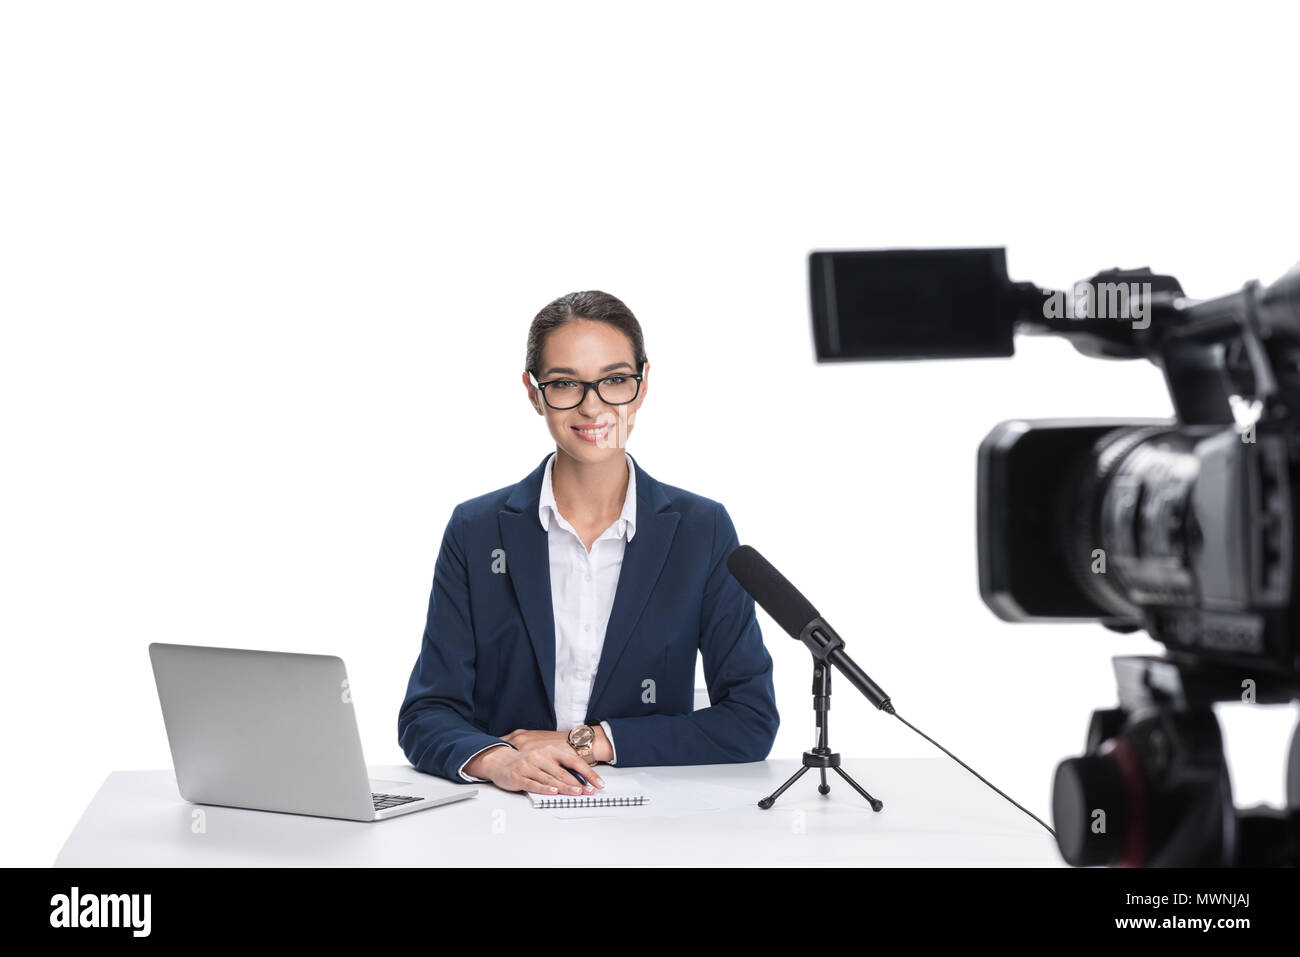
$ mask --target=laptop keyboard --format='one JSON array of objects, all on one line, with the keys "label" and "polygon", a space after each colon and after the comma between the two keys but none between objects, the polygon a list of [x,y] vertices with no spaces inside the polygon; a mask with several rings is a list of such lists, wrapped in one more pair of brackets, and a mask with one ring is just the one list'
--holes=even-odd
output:
[{"label": "laptop keyboard", "polygon": [[419,796],[412,796],[377,793],[372,793],[372,797],[374,809],[378,811],[413,802],[420,800]]}]

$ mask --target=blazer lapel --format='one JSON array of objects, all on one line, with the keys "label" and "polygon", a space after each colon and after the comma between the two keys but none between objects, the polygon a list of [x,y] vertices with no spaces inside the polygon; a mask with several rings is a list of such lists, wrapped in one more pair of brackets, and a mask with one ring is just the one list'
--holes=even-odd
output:
[{"label": "blazer lapel", "polygon": [[551,712],[551,727],[555,724],[554,701],[555,643],[552,596],[550,580],[548,536],[541,524],[537,513],[547,454],[531,474],[517,484],[499,514],[499,526],[506,557],[507,572],[523,615]]},{"label": "blazer lapel", "polygon": [[600,713],[598,706],[602,695],[606,690],[616,665],[630,638],[631,633],[639,620],[666,560],[679,518],[680,512],[668,511],[670,503],[660,484],[642,470],[633,457],[637,483],[636,533],[626,545],[615,596],[588,705],[588,718]]},{"label": "blazer lapel", "polygon": [[[549,565],[549,541],[537,513],[546,462],[550,452],[532,472],[517,484],[499,514],[499,526],[506,555],[508,574],[524,618],[554,723],[555,634]],[[680,514],[669,510],[670,502],[659,483],[646,473],[632,457],[637,481],[636,533],[626,547],[587,713],[593,714],[635,626],[639,620],[668,555]]]}]

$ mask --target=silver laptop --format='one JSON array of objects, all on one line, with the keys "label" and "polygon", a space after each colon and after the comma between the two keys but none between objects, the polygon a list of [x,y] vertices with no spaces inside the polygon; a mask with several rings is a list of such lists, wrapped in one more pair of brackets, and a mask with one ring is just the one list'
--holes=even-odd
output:
[{"label": "silver laptop", "polygon": [[376,821],[474,797],[478,790],[410,770],[407,780],[375,780],[368,777],[343,660],[333,656],[152,643],[149,650],[180,795],[189,802],[362,821]]}]

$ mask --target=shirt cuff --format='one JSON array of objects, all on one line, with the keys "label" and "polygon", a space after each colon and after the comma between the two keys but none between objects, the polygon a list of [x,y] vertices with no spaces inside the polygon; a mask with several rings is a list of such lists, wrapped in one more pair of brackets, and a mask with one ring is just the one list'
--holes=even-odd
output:
[{"label": "shirt cuff", "polygon": [[479,778],[468,775],[464,770],[465,766],[477,756],[494,747],[498,747],[502,746],[513,747],[507,742],[499,742],[501,743],[491,744],[472,755],[464,762],[458,770],[458,774],[465,782],[474,783],[490,783],[485,779]]},{"label": "shirt cuff", "polygon": [[602,721],[600,724],[606,735],[610,743],[613,755],[608,764],[616,766],[617,756],[614,740],[610,726],[607,721]]}]

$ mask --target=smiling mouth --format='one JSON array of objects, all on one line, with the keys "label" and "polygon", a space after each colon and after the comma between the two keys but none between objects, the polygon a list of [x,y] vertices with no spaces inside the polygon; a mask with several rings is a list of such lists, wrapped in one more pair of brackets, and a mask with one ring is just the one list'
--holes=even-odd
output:
[{"label": "smiling mouth", "polygon": [[611,427],[613,423],[608,423],[602,426],[590,427],[572,427],[574,431],[584,438],[598,438],[605,434]]}]

